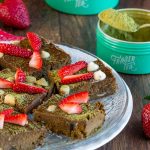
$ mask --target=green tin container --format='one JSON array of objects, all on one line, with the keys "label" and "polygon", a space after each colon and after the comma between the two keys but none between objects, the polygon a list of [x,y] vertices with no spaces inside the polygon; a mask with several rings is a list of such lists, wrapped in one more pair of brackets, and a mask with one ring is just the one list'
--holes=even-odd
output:
[{"label": "green tin container", "polygon": [[[132,42],[118,39],[108,35],[102,30],[104,26],[104,23],[100,22],[98,22],[96,34],[97,38],[97,44],[96,53],[98,57],[99,57],[105,61],[109,64],[115,69],[119,72],[130,74],[146,74],[150,73],[150,41],[142,42]],[[120,11],[124,11],[126,12],[136,20],[139,24],[150,23],[150,12],[149,10],[139,9],[120,9]],[[150,27],[147,32],[145,32],[150,34]],[[142,35],[145,36],[145,34]]]},{"label": "green tin container", "polygon": [[103,11],[103,10],[108,8],[112,8],[116,6],[118,4],[119,0],[45,0],[48,5],[55,9],[65,13],[81,15],[86,15],[97,14],[101,11]]}]

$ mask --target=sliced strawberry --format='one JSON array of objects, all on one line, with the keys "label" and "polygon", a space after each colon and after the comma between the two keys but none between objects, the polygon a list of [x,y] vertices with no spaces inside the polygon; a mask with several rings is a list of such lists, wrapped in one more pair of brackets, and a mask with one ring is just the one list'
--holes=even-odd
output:
[{"label": "sliced strawberry", "polygon": [[60,108],[65,112],[69,114],[80,114],[82,111],[82,107],[77,103],[70,102],[70,103],[61,102],[59,105]]},{"label": "sliced strawberry", "polygon": [[13,86],[13,91],[19,93],[28,93],[30,94],[43,93],[48,91],[43,88],[37,87],[38,86],[33,86],[23,83],[17,82],[19,83],[15,83]]},{"label": "sliced strawberry", "polygon": [[39,52],[35,51],[34,53],[33,51],[33,54],[29,63],[30,68],[31,67],[39,70],[42,69],[42,59]]},{"label": "sliced strawberry", "polygon": [[0,30],[0,42],[5,42],[10,41],[8,42],[15,41],[20,41],[26,38],[22,36],[16,36],[5,31],[1,29]]},{"label": "sliced strawberry", "polygon": [[0,113],[0,114],[4,114],[6,116],[10,116],[14,111],[14,109],[12,108],[8,108],[10,109],[6,109],[1,112]]},{"label": "sliced strawberry", "polygon": [[15,75],[15,82],[25,82],[26,78],[26,76],[25,72],[24,72],[19,68],[18,68]]},{"label": "sliced strawberry", "polygon": [[34,51],[38,51],[38,53],[42,45],[42,42],[40,38],[37,34],[32,32],[28,32],[27,35],[29,41],[31,46],[32,47]]},{"label": "sliced strawberry", "polygon": [[58,72],[59,77],[62,78],[66,76],[71,75],[86,67],[87,67],[87,63],[84,61],[80,61],[78,62],[74,63],[76,64],[72,64],[62,67]]},{"label": "sliced strawberry", "polygon": [[23,48],[20,47],[12,44],[8,44],[0,43],[0,52],[6,54],[19,57],[28,58],[32,55],[33,52],[31,50]]},{"label": "sliced strawberry", "polygon": [[4,114],[0,114],[0,129],[3,129],[4,124],[4,120],[5,116]]},{"label": "sliced strawberry", "polygon": [[16,124],[19,125],[24,126],[27,122],[27,115],[25,114],[15,114],[17,115],[5,116],[5,117],[4,121],[8,123]]},{"label": "sliced strawberry", "polygon": [[61,81],[62,84],[70,84],[79,82],[88,80],[92,78],[93,78],[93,72],[89,72],[91,73],[79,74],[75,75],[65,76]]},{"label": "sliced strawberry", "polygon": [[5,79],[1,78],[0,79],[0,88],[12,88],[13,84],[13,83]]},{"label": "sliced strawberry", "polygon": [[79,103],[77,104],[83,103],[87,103],[87,102],[89,99],[89,93],[87,92],[81,92],[79,93],[73,94],[61,100],[63,101],[60,102],[70,103],[68,102]]}]

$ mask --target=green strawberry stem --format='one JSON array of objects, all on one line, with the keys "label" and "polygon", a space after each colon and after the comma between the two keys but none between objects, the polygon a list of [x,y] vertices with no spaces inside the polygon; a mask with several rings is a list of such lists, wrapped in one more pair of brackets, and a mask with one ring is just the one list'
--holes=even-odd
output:
[{"label": "green strawberry stem", "polygon": [[0,3],[4,2],[4,0],[0,0]]},{"label": "green strawberry stem", "polygon": [[150,96],[145,96],[142,101],[143,105],[145,105],[149,103],[150,103]]},{"label": "green strawberry stem", "polygon": [[145,96],[144,99],[149,100],[150,100],[150,96]]}]

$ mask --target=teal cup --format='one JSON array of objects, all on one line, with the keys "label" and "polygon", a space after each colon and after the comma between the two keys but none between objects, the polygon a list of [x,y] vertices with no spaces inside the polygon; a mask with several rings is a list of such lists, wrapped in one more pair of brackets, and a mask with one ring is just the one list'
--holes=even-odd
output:
[{"label": "teal cup", "polygon": [[[104,28],[109,25],[107,25],[99,21],[97,26],[96,35],[97,42],[96,51],[96,55],[105,61],[109,64],[116,70],[119,72],[130,74],[146,74],[150,73],[150,40],[149,41],[144,41],[140,42],[140,41],[136,35],[134,41],[128,41],[116,38],[116,37],[108,35],[105,31]],[[132,16],[138,24],[150,23],[150,12],[149,10],[139,9],[120,9],[120,11],[123,11],[128,13],[128,15]],[[143,40],[146,35],[148,35],[150,39],[150,34],[146,34],[150,32],[150,28],[147,29],[139,32],[143,32],[142,37],[143,35]],[[134,33],[135,35],[138,33]]]},{"label": "teal cup", "polygon": [[118,4],[119,0],[45,0],[46,3],[53,8],[62,12],[70,14],[85,15],[97,14],[101,11],[108,8],[112,8],[116,6]]}]

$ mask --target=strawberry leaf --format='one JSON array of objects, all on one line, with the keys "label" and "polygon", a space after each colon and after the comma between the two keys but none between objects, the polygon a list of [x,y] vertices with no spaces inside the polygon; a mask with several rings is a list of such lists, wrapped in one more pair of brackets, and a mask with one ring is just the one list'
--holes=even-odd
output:
[{"label": "strawberry leaf", "polygon": [[145,96],[144,99],[149,100],[150,100],[150,96]]}]

